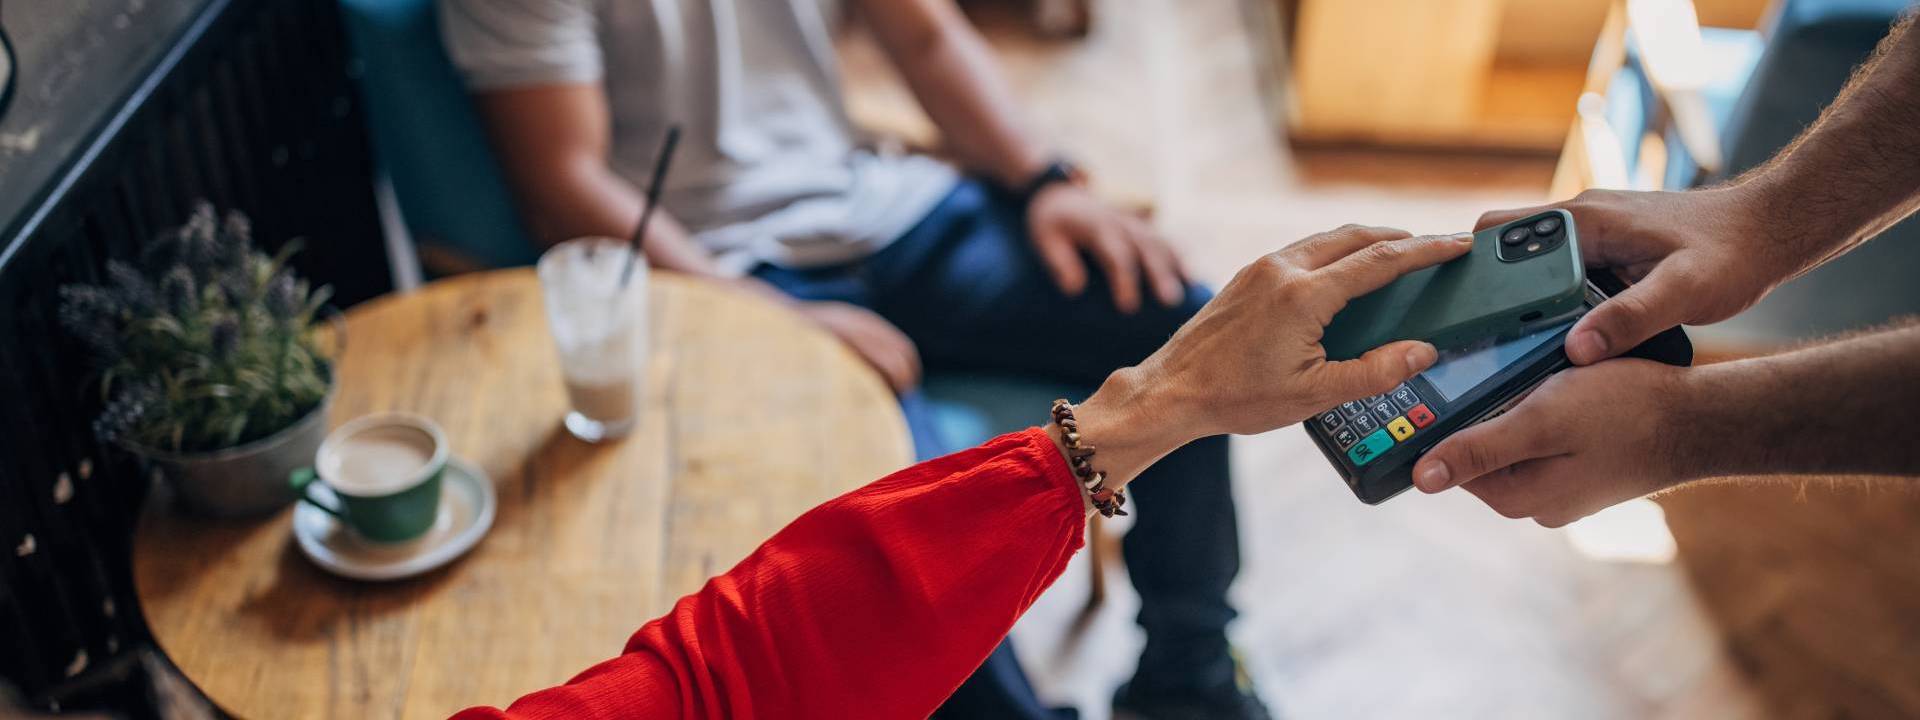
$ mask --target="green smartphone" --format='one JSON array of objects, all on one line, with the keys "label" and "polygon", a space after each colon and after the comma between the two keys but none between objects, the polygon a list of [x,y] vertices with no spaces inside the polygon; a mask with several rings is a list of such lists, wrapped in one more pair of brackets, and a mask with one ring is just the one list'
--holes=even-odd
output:
[{"label": "green smartphone", "polygon": [[1532,330],[1565,321],[1583,311],[1585,277],[1572,216],[1564,210],[1551,210],[1478,232],[1469,254],[1441,265],[1411,273],[1378,290],[1353,300],[1333,318],[1321,341],[1330,360],[1349,360],[1385,343],[1409,339],[1426,341],[1445,351],[1481,341],[1519,337]]}]

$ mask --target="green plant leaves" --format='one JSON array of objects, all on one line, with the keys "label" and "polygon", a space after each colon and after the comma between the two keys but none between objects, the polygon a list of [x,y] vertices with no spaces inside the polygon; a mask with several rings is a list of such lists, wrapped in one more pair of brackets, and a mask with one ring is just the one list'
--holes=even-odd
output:
[{"label": "green plant leaves", "polygon": [[199,452],[229,447],[266,437],[291,425],[323,402],[330,384],[328,364],[313,339],[313,321],[332,293],[329,287],[312,288],[294,275],[287,263],[301,243],[289,242],[271,258],[254,247],[247,218],[233,211],[221,222],[211,205],[202,202],[184,226],[162,234],[144,249],[140,264],[112,263],[107,285],[62,287],[61,325],[87,346],[101,372],[103,393],[112,411],[103,413],[95,427],[103,436],[169,452]]}]

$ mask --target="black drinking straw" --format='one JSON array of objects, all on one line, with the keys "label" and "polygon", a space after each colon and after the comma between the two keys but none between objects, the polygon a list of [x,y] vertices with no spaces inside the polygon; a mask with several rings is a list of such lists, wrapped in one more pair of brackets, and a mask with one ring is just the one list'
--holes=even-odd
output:
[{"label": "black drinking straw", "polygon": [[640,256],[642,240],[654,211],[658,204],[666,173],[669,167],[680,136],[680,125],[674,124],[669,126],[652,173],[646,199],[640,218],[630,240],[630,256],[621,276],[619,288],[624,289],[629,282],[636,262]]}]

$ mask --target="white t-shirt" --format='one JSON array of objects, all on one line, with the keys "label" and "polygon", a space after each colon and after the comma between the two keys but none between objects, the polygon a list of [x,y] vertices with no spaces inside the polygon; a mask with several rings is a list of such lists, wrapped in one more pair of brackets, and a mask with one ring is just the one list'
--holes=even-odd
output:
[{"label": "white t-shirt", "polygon": [[683,222],[729,273],[742,273],[761,261],[794,268],[841,264],[869,255],[909,230],[951,190],[958,178],[954,169],[924,156],[880,156],[856,148],[844,108],[831,32],[832,0],[439,0],[442,30],[451,59],[475,91],[542,85],[601,82],[612,112],[612,169],[643,189],[667,126],[678,121],[684,133],[662,194],[662,208]]}]

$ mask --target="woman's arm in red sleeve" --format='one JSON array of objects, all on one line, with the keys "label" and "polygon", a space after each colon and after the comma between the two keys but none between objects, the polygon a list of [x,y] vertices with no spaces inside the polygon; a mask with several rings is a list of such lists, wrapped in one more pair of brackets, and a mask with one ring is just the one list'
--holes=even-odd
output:
[{"label": "woman's arm in red sleeve", "polygon": [[632,636],[623,655],[592,668],[566,684],[522,698],[505,712],[476,708],[469,717],[915,718],[928,716],[988,654],[1081,545],[1086,512],[1080,489],[1049,431],[1097,456],[1107,490],[1119,490],[1159,458],[1194,439],[1225,433],[1257,434],[1289,425],[1348,400],[1388,391],[1434,364],[1438,351],[1423,342],[1401,341],[1377,348],[1354,360],[1329,363],[1320,342],[1327,321],[1353,298],[1380,288],[1396,277],[1458,257],[1471,249],[1471,235],[1409,238],[1404,231],[1355,225],[1310,237],[1248,265],[1164,346],[1136,366],[1117,370],[1074,413],[1077,431],[1033,429],[995,439],[984,446],[909,468],[814,509],[785,528],[741,563]]},{"label": "woman's arm in red sleeve", "polygon": [[734,568],[678,602],[670,613],[645,625],[630,639],[623,654],[589,669],[564,685],[524,696],[505,711],[471,708],[459,718],[613,717],[762,718],[927,717],[985,658],[1037,596],[1058,577],[1082,542],[1085,517],[1082,495],[1054,442],[1039,429],[997,437],[980,447],[910,467],[819,506],[784,528]]}]

